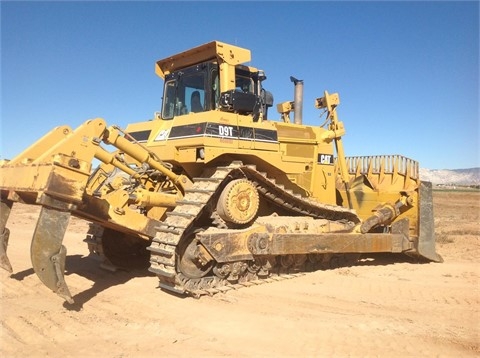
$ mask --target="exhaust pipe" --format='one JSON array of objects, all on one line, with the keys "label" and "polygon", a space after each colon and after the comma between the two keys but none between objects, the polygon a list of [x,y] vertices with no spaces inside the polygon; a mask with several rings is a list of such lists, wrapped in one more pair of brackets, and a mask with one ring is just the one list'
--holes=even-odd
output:
[{"label": "exhaust pipe", "polygon": [[292,76],[290,76],[290,80],[293,82],[295,87],[294,92],[294,123],[297,124],[302,124],[303,118],[303,80],[299,80],[295,78]]}]

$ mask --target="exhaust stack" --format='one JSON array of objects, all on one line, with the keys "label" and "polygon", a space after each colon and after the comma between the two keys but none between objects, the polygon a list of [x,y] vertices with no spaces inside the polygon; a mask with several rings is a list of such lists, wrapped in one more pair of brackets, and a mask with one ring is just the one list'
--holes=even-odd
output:
[{"label": "exhaust stack", "polygon": [[302,124],[303,116],[303,80],[299,80],[295,78],[292,76],[290,76],[290,80],[293,82],[295,87],[294,92],[294,123],[297,124]]}]

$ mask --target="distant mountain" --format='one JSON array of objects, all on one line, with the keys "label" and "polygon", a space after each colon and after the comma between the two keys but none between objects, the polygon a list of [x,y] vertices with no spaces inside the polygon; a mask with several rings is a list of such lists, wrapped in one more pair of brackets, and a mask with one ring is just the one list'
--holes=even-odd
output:
[{"label": "distant mountain", "polygon": [[429,181],[434,184],[453,185],[480,185],[480,169],[478,166],[477,168],[463,169],[450,170],[442,169],[443,170],[432,169],[420,168],[420,176],[421,180],[425,181]]}]

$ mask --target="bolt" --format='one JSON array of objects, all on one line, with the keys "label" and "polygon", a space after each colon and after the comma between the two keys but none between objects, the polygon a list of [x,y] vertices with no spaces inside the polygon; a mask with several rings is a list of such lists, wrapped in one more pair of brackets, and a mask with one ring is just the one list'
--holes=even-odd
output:
[{"label": "bolt", "polygon": [[114,209],[114,212],[119,215],[123,215],[125,214],[125,210],[119,207],[118,207]]},{"label": "bolt", "polygon": [[267,245],[267,241],[265,237],[263,237],[259,239],[258,243],[258,247],[262,250],[266,249]]}]

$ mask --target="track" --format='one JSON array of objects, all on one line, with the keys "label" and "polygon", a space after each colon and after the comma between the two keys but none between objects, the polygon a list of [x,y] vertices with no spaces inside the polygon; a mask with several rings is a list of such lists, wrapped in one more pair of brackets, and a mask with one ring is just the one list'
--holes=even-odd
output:
[{"label": "track", "polygon": [[277,184],[263,173],[258,172],[254,166],[247,166],[239,162],[233,162],[229,166],[218,167],[212,175],[194,179],[194,183],[160,227],[148,250],[151,251],[149,271],[154,273],[160,278],[160,287],[176,293],[197,296],[213,294],[256,284],[291,278],[303,272],[348,265],[350,259],[356,259],[358,256],[324,254],[310,255],[288,255],[273,257],[259,257],[252,261],[240,261],[228,264],[231,272],[225,274],[220,267],[209,266],[201,268],[196,275],[186,274],[182,269],[193,255],[195,246],[195,235],[211,226],[221,226],[225,224],[215,214],[215,205],[221,191],[229,181],[239,178],[247,178],[254,183],[261,198],[279,207],[290,216],[306,216],[334,221],[358,223],[359,219],[353,211],[342,207],[322,204],[297,195]]}]

